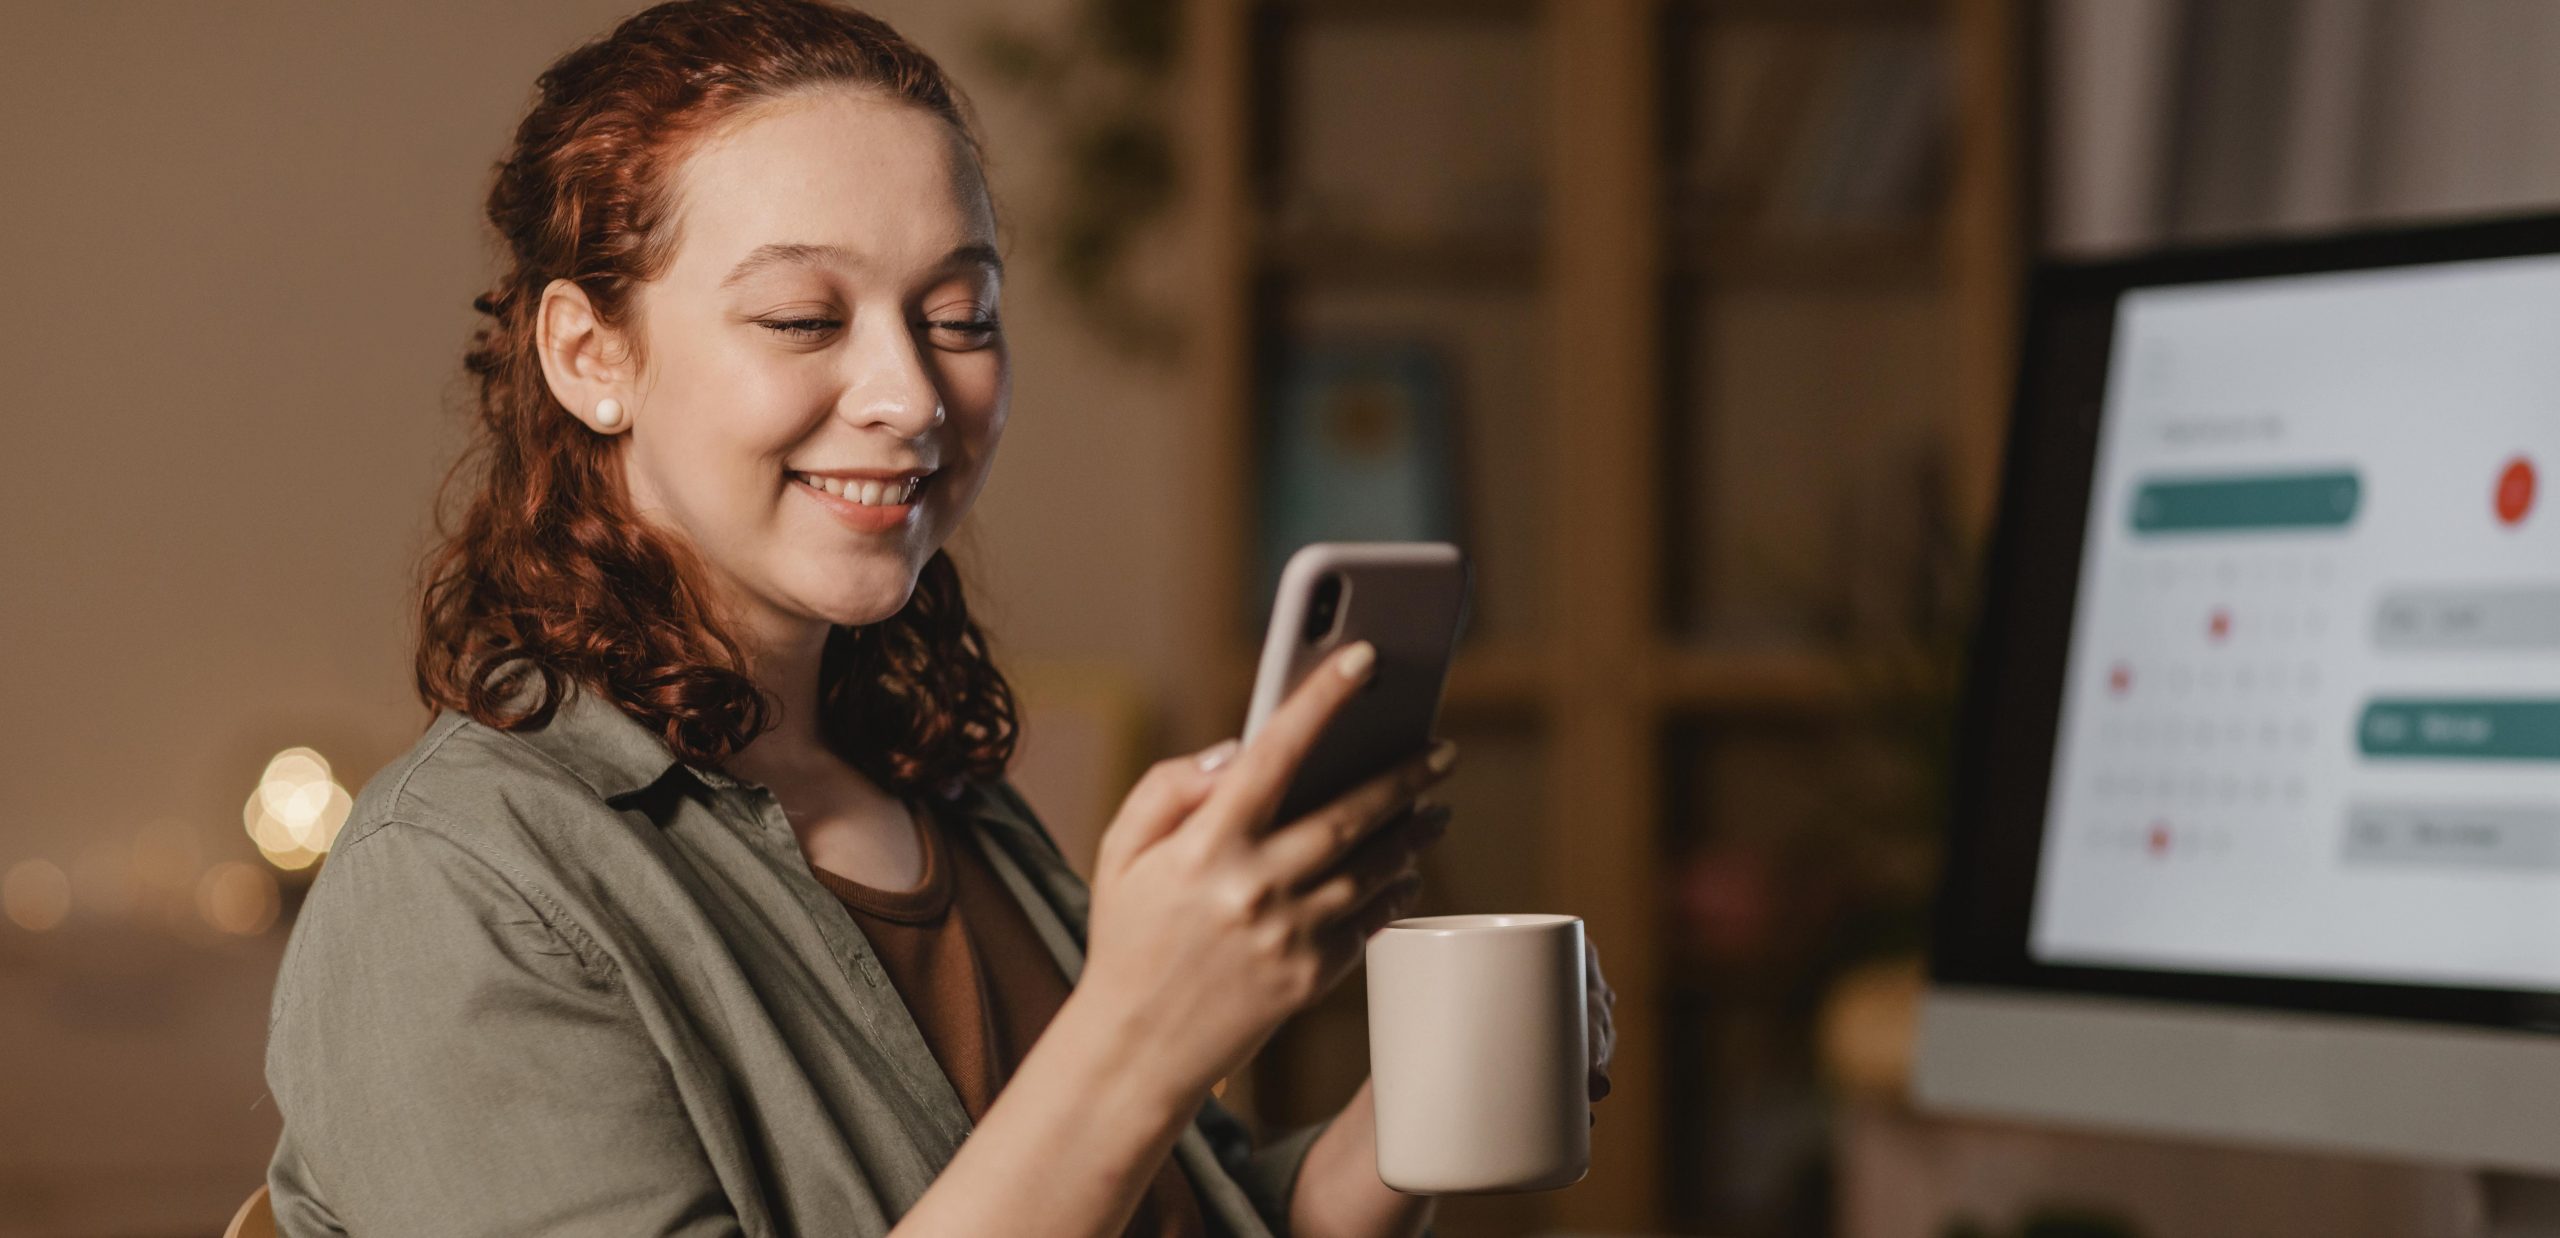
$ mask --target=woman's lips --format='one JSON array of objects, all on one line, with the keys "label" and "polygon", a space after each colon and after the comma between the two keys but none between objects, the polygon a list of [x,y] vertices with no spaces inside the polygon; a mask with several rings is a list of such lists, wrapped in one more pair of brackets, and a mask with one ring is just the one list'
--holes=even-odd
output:
[{"label": "woman's lips", "polygon": [[914,496],[908,502],[892,505],[870,506],[837,496],[794,477],[789,480],[790,487],[812,497],[845,524],[861,532],[878,533],[893,531],[907,524],[915,511],[920,508],[933,483],[933,475],[926,475],[917,485]]}]

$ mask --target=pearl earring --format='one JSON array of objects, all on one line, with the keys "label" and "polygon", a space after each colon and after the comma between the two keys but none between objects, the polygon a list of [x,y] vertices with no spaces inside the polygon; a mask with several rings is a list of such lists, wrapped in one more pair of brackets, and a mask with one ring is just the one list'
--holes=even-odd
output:
[{"label": "pearl earring", "polygon": [[610,428],[618,425],[622,421],[623,409],[617,399],[605,398],[598,403],[593,414],[599,425]]}]

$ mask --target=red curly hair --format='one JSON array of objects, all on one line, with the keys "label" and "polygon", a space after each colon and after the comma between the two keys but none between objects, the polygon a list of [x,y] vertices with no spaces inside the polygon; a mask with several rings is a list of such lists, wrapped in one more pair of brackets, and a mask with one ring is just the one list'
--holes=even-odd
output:
[{"label": "red curly hair", "polygon": [[[716,769],[779,719],[779,703],[750,680],[738,641],[717,621],[694,549],[639,519],[620,483],[613,437],[591,433],[553,397],[535,354],[535,316],[542,292],[554,278],[576,281],[608,327],[631,323],[631,294],[673,257],[671,174],[692,140],[755,102],[836,84],[878,92],[944,118],[983,160],[966,102],[936,62],[875,17],[815,0],[674,0],[639,13],[548,66],[486,200],[486,215],[511,255],[509,269],[473,306],[495,321],[476,330],[464,364],[477,383],[472,440],[437,492],[437,545],[422,571],[415,686],[431,711],[449,707],[500,730],[545,726],[569,682],[597,692],[658,733],[679,758]],[[954,790],[963,779],[1000,777],[1012,757],[1018,727],[1013,696],[965,602],[958,570],[946,550],[936,550],[905,607],[885,621],[830,631],[819,669],[820,731],[841,756],[892,794]],[[505,711],[528,674],[543,688],[520,713]],[[457,522],[445,515],[457,488],[466,496]]]}]

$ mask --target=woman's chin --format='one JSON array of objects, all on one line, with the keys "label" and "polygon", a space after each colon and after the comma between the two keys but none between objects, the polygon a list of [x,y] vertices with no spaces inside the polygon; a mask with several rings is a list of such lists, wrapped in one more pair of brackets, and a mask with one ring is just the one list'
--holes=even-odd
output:
[{"label": "woman's chin", "polygon": [[849,555],[840,548],[804,548],[768,568],[768,596],[787,603],[790,610],[845,627],[879,622],[895,615],[910,602],[929,552],[913,557],[900,546],[884,545]]},{"label": "woman's chin", "polygon": [[830,595],[813,598],[811,609],[835,626],[862,626],[890,619],[905,607],[912,594],[914,581],[912,576],[887,587],[855,592],[838,591]]}]

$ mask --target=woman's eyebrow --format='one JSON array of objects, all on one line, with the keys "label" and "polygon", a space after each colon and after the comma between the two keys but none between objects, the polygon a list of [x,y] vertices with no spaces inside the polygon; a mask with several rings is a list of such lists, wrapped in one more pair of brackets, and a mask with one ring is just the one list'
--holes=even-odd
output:
[{"label": "woman's eyebrow", "polygon": [[942,265],[945,269],[966,265],[979,265],[998,275],[1003,273],[1005,263],[994,245],[983,242],[972,242],[958,246],[944,258]]},{"label": "woman's eyebrow", "polygon": [[[831,262],[851,265],[852,252],[837,245],[791,242],[772,242],[757,247],[732,268],[718,286],[728,288],[769,267],[788,264],[811,265]],[[980,265],[1001,276],[1004,268],[1003,258],[993,245],[983,242],[969,242],[955,248],[939,263],[942,270],[967,265]]]},{"label": "woman's eyebrow", "polygon": [[759,246],[733,267],[720,283],[720,287],[727,288],[768,267],[787,264],[812,265],[827,262],[848,263],[852,254],[841,246],[807,243],[772,242]]}]

